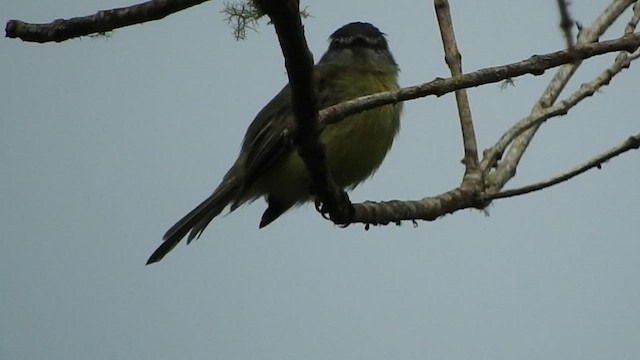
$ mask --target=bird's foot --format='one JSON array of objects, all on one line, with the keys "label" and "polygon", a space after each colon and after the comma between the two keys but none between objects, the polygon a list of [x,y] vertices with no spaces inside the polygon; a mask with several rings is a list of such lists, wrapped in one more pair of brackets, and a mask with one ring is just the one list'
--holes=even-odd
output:
[{"label": "bird's foot", "polygon": [[342,227],[347,227],[351,222],[355,214],[355,209],[351,202],[347,193],[341,190],[342,201],[338,205],[339,207],[346,205],[347,208],[345,210],[339,209],[338,213],[340,218],[333,217],[330,212],[325,205],[320,199],[316,197],[314,203],[316,209],[322,216],[324,218],[333,222]]}]

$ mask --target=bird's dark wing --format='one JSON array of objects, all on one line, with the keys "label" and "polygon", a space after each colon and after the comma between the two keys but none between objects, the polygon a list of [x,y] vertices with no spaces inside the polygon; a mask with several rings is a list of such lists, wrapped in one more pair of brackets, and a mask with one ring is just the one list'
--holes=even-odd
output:
[{"label": "bird's dark wing", "polygon": [[247,189],[257,180],[272,163],[293,149],[292,139],[294,126],[289,86],[287,85],[260,111],[249,127],[242,144],[242,152],[245,156],[244,161],[245,176],[242,188]]},{"label": "bird's dark wing", "polygon": [[[293,150],[293,139],[295,131],[295,121],[291,106],[291,94],[289,85],[286,85],[258,114],[247,130],[242,147],[242,151],[245,155],[244,162],[245,175],[242,189],[247,189],[255,182],[272,163]],[[320,109],[336,104],[344,100],[348,100],[342,92],[336,91],[341,88],[333,83],[340,78],[340,72],[345,70],[340,67],[317,64],[314,69],[316,92]],[[326,91],[327,87],[336,89],[335,91]]]}]

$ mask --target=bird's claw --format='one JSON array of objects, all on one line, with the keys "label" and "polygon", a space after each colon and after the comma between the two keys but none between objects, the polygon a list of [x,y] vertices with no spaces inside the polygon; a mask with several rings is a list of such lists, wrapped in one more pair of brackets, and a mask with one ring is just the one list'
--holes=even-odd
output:
[{"label": "bird's claw", "polygon": [[[341,227],[347,227],[351,222],[355,214],[355,209],[350,200],[347,193],[345,191],[341,191],[341,195],[343,199],[343,203],[348,204],[347,214],[347,218],[340,221],[337,225]],[[321,214],[324,219],[329,220],[335,222],[325,205],[320,199],[316,198],[314,202],[315,207],[317,211]]]}]

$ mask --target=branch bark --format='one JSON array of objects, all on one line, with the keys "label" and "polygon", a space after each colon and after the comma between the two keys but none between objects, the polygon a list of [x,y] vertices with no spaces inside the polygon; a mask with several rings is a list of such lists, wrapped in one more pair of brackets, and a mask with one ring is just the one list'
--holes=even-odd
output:
[{"label": "branch bark", "polygon": [[[480,171],[476,139],[468,97],[465,89],[460,89],[455,91],[456,100],[461,129],[464,151],[464,156],[465,172],[462,181],[461,187],[473,187],[481,191],[484,182],[482,172]],[[455,38],[449,3],[447,0],[435,0],[434,3],[444,49],[446,62],[451,72],[452,77],[456,78],[463,74],[462,70],[461,57]]]},{"label": "branch bark", "polygon": [[41,43],[52,42],[59,42],[86,35],[103,33],[127,26],[161,19],[169,15],[202,3],[209,0],[153,0],[127,7],[99,11],[94,15],[64,19],[58,19],[50,23],[42,24],[29,23],[18,20],[8,20],[5,29],[5,36],[9,38],[19,38],[24,41]]}]

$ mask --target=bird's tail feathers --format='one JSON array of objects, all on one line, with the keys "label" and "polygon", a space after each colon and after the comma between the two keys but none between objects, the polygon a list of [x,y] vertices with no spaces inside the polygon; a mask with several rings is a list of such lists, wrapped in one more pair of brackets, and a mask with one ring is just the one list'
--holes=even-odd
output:
[{"label": "bird's tail feathers", "polygon": [[147,265],[160,261],[169,252],[188,234],[187,244],[200,235],[211,221],[231,202],[233,201],[236,195],[238,188],[233,181],[225,180],[216,189],[211,196],[206,199],[190,212],[173,225],[165,234],[163,238],[163,242],[154,252],[147,261]]}]

